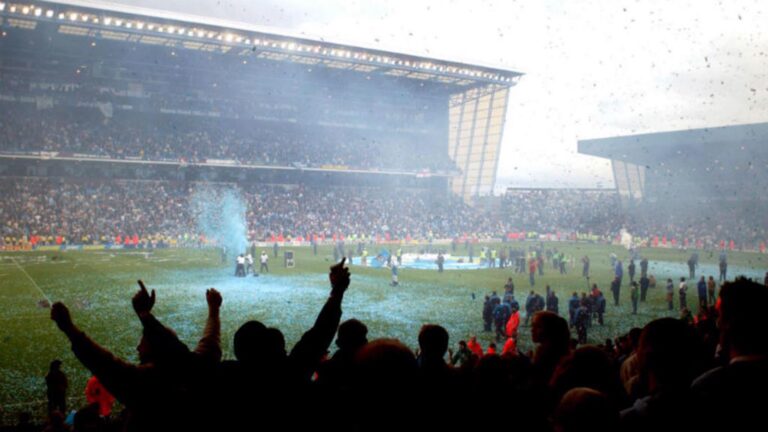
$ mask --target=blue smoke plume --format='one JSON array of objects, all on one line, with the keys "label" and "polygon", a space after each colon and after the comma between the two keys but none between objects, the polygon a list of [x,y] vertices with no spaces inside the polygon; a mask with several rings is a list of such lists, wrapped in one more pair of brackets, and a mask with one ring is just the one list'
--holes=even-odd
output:
[{"label": "blue smoke plume", "polygon": [[217,187],[210,185],[199,185],[194,189],[191,199],[192,210],[197,223],[198,231],[214,242],[219,246],[224,246],[230,256],[245,252],[248,246],[246,216],[246,205],[239,190],[233,187]]}]

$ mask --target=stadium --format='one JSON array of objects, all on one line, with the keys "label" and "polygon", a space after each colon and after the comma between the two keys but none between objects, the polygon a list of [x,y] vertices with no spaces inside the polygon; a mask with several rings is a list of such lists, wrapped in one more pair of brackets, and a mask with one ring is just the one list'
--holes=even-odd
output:
[{"label": "stadium", "polygon": [[[392,393],[403,399],[378,426],[355,414],[339,421],[343,430],[379,430],[416,414],[419,393],[450,408],[481,412],[480,401],[446,397],[454,391],[480,391],[506,400],[515,412],[529,413],[520,426],[549,431],[559,398],[574,387],[591,387],[623,410],[652,390],[624,375],[623,361],[635,354],[641,329],[663,318],[684,322],[704,340],[692,371],[700,373],[726,359],[718,356],[715,299],[696,297],[698,277],[712,277],[716,291],[739,275],[768,285],[766,199],[766,123],[580,140],[578,153],[611,160],[614,188],[555,188],[511,185],[499,194],[500,161],[508,111],[525,79],[520,71],[339,43],[249,24],[101,2],[1,0],[0,17],[0,304],[3,308],[0,359],[0,427],[15,431],[60,426],[65,430],[85,430],[89,418],[97,430],[238,429],[248,426],[253,405],[289,417],[296,406],[308,415],[283,429],[305,429],[328,411],[336,396],[355,413],[386,406]],[[558,351],[535,334],[547,319],[567,329]],[[418,427],[467,428],[465,422],[429,412]],[[363,345],[348,353],[350,317],[363,322]],[[430,358],[429,332],[452,349]],[[94,378],[117,399],[105,402],[92,394]],[[65,372],[64,394],[51,390],[59,367]],[[184,415],[171,417],[152,408],[159,403]],[[581,360],[608,372],[596,378]],[[183,382],[191,376],[214,377],[193,385]],[[259,385],[271,392],[266,398],[252,390]],[[247,336],[259,343],[243,349]]]}]

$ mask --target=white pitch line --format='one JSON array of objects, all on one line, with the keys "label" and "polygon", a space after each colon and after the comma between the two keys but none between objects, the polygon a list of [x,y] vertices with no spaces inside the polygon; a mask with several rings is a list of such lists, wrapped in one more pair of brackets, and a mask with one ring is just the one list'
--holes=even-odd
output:
[{"label": "white pitch line", "polygon": [[14,257],[11,257],[11,259],[16,266],[21,270],[32,283],[35,287],[43,296],[48,302],[50,305],[51,303],[50,298],[45,294],[39,286],[31,277],[23,267],[18,264]]}]

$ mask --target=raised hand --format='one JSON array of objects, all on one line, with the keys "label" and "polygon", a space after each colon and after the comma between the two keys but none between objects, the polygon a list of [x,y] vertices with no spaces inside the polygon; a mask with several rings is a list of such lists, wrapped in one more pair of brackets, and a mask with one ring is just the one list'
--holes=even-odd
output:
[{"label": "raised hand", "polygon": [[223,300],[221,295],[215,288],[211,288],[206,291],[206,299],[209,309],[219,309],[221,305]]},{"label": "raised hand", "polygon": [[348,268],[344,267],[346,256],[339,263],[330,267],[329,279],[332,287],[332,292],[343,293],[348,287],[350,283],[350,273]]},{"label": "raised hand", "polygon": [[67,333],[73,329],[74,327],[69,310],[62,302],[57,302],[52,305],[50,314],[51,318],[63,332]]},{"label": "raised hand", "polygon": [[141,289],[132,297],[132,302],[134,310],[139,317],[149,314],[155,302],[156,296],[155,290],[153,289],[150,295],[145,286],[142,280],[138,280],[138,283]]}]

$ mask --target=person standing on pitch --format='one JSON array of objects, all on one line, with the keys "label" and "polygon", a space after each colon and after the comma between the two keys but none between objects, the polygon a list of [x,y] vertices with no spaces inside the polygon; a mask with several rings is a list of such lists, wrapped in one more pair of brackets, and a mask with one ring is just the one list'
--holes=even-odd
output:
[{"label": "person standing on pitch", "polygon": [[680,310],[687,309],[687,302],[686,298],[687,292],[687,285],[685,277],[681,277],[679,287],[679,291],[678,289],[679,294]]},{"label": "person standing on pitch", "polygon": [[269,272],[268,267],[268,260],[269,258],[266,252],[267,251],[262,251],[260,258],[260,269],[259,273],[263,273],[264,272],[268,273]]},{"label": "person standing on pitch", "polygon": [[391,266],[391,283],[390,285],[394,287],[399,285],[398,274],[398,264],[396,260],[393,260]]},{"label": "person standing on pitch", "polygon": [[720,282],[724,282],[727,278],[727,256],[725,250],[724,250],[720,252],[719,261],[719,271],[720,269],[719,280]]},{"label": "person standing on pitch", "polygon": [[48,412],[49,414],[55,411],[59,411],[66,416],[66,394],[68,386],[68,381],[66,376],[61,370],[62,361],[57,359],[52,361],[50,364],[49,371],[45,378],[47,390],[48,408]]},{"label": "person standing on pitch", "polygon": [[445,259],[441,251],[440,253],[439,251],[436,262],[438,267],[438,272],[441,273],[443,272]]},{"label": "person standing on pitch", "polygon": [[613,297],[614,301],[614,305],[617,306],[619,305],[620,285],[620,277],[616,276],[612,282],[611,285],[611,290]]},{"label": "person standing on pitch", "polygon": [[253,267],[254,261],[253,257],[250,253],[245,256],[245,275],[249,274],[250,273],[254,271]]},{"label": "person standing on pitch", "polygon": [[699,281],[697,284],[697,292],[699,304],[700,311],[706,311],[707,307],[707,283],[704,276],[701,276]]},{"label": "person standing on pitch", "polygon": [[671,310],[670,311],[674,309],[674,305],[673,301],[674,297],[674,286],[673,281],[670,277],[667,281],[666,288],[666,300],[668,304],[668,310]]},{"label": "person standing on pitch", "polygon": [[638,283],[634,281],[630,281],[630,290],[632,306],[633,311],[632,314],[635,315],[637,314],[637,309],[639,298],[639,292]]},{"label": "person standing on pitch", "polygon": [[[716,292],[716,288],[717,284],[714,279],[713,276],[709,276],[707,283],[708,300],[711,305],[715,305],[716,295],[715,297]],[[768,278],[768,273],[766,275]]]},{"label": "person standing on pitch", "polygon": [[236,259],[236,267],[235,276],[238,277],[244,277],[245,275],[245,258],[243,254],[240,254]]}]

